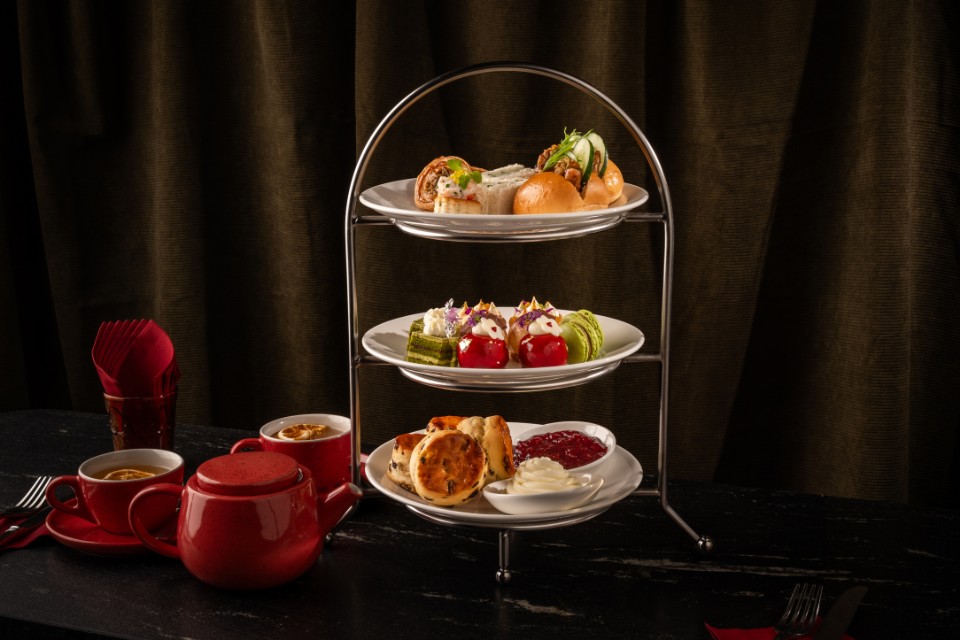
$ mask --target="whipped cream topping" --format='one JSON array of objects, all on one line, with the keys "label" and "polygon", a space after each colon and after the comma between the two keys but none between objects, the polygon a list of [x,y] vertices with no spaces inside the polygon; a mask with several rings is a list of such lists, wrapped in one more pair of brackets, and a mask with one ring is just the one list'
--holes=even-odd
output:
[{"label": "whipped cream topping", "polygon": [[423,327],[422,332],[427,336],[451,338],[458,335],[460,322],[461,321],[458,310],[453,307],[454,302],[452,298],[447,301],[444,307],[431,309],[426,312],[423,317]]},{"label": "whipped cream topping", "polygon": [[559,491],[582,486],[581,478],[573,476],[557,462],[545,457],[538,457],[525,460],[519,465],[513,478],[507,487],[507,494],[533,494]]},{"label": "whipped cream topping", "polygon": [[482,317],[471,329],[471,334],[478,336],[483,336],[495,339],[505,340],[505,333],[498,323],[494,319],[487,317]]},{"label": "whipped cream topping", "polygon": [[547,335],[558,336],[562,333],[559,323],[548,315],[542,315],[530,322],[527,328],[529,334],[534,336]]},{"label": "whipped cream topping", "polygon": [[423,332],[425,335],[439,337],[446,337],[446,328],[447,324],[446,317],[446,309],[442,308],[429,309],[424,315],[423,320]]}]

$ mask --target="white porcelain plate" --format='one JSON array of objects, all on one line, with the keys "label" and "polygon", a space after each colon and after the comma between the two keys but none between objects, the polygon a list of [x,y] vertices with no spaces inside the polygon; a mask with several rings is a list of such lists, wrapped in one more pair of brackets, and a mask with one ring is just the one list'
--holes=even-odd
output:
[{"label": "white porcelain plate", "polygon": [[[405,357],[410,324],[424,314],[418,313],[387,321],[368,330],[362,338],[362,345],[370,354],[400,368],[402,373],[419,382],[434,386],[455,386],[471,388],[475,390],[518,390],[527,385],[533,386],[543,384],[556,388],[578,384],[616,368],[622,360],[639,350],[646,339],[640,330],[624,322],[603,316],[596,316],[604,333],[604,342],[599,358],[587,362],[550,367],[524,368],[512,361],[503,369],[478,369],[430,365],[408,362]],[[559,310],[562,314],[570,311]]]},{"label": "white porcelain plate", "polygon": [[[501,526],[507,528],[552,523],[559,526],[581,520],[588,516],[602,512],[631,493],[639,486],[643,476],[642,467],[632,454],[618,446],[612,455],[600,466],[591,470],[590,474],[604,478],[603,486],[585,505],[569,510],[523,515],[509,515],[496,510],[482,495],[470,502],[456,507],[439,507],[424,500],[414,493],[404,490],[386,476],[387,466],[390,462],[394,441],[390,440],[380,446],[369,455],[366,464],[366,477],[373,486],[387,497],[412,508],[415,512],[431,515],[457,523],[481,526]],[[541,426],[529,423],[510,422],[509,426],[514,442],[523,437],[524,431]]]},{"label": "white porcelain plate", "polygon": [[406,179],[386,183],[364,190],[359,197],[361,204],[393,220],[395,225],[412,234],[426,237],[447,238],[462,236],[475,236],[473,240],[496,240],[498,236],[507,239],[553,239],[571,237],[612,227],[620,223],[630,211],[644,204],[650,196],[644,188],[625,183],[621,198],[607,209],[566,213],[527,215],[438,214],[418,210],[414,204],[415,179]]}]

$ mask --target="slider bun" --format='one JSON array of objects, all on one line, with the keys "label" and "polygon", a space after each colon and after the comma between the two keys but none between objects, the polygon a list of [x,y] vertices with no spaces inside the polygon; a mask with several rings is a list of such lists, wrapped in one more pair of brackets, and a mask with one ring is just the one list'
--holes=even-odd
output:
[{"label": "slider bun", "polygon": [[610,194],[604,181],[595,175],[591,176],[581,195],[574,186],[557,173],[549,172],[540,172],[527,179],[519,188],[514,198],[513,214],[566,213],[605,208],[609,201]]},{"label": "slider bun", "polygon": [[603,177],[608,193],[608,204],[614,203],[622,194],[624,183],[622,173],[619,168],[615,165],[613,161],[608,159],[606,170]]}]

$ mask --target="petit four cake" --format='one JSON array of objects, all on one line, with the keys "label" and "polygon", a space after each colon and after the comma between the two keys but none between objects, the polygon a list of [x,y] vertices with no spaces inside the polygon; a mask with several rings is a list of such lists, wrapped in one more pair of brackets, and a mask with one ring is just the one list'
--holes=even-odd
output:
[{"label": "petit four cake", "polygon": [[406,360],[416,363],[439,366],[457,366],[457,344],[459,340],[460,318],[458,310],[453,308],[453,302],[451,298],[444,307],[427,310],[422,319],[417,319],[411,324],[407,343]]},{"label": "petit four cake", "polygon": [[520,340],[529,333],[528,326],[539,318],[544,316],[558,323],[562,320],[562,315],[548,302],[544,304],[539,303],[535,296],[529,301],[524,300],[519,303],[515,309],[514,315],[509,319],[508,344],[511,354],[511,358],[515,361],[519,361]]},{"label": "petit four cake", "polygon": [[527,334],[522,337],[519,344],[518,353],[520,362],[523,367],[536,367],[559,366],[567,364],[568,352],[567,345],[561,334],[560,323],[548,315],[541,315],[527,325]]},{"label": "petit four cake", "polygon": [[494,303],[483,303],[482,301],[466,313],[461,330],[461,337],[457,347],[457,357],[460,368],[504,368],[510,359],[506,339],[506,322]]}]

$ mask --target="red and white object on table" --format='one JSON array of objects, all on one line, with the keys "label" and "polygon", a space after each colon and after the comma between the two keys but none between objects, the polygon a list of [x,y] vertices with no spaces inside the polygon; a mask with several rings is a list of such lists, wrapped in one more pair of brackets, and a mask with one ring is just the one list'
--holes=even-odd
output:
[{"label": "red and white object on table", "polygon": [[175,390],[180,378],[180,371],[176,360],[174,346],[168,335],[155,321],[142,319],[104,322],[99,328],[91,353],[92,358],[105,392],[109,395],[119,397],[157,397],[170,394]]}]

